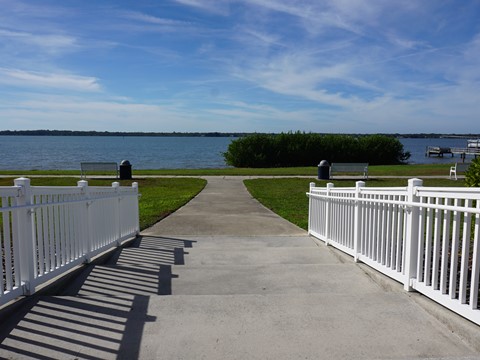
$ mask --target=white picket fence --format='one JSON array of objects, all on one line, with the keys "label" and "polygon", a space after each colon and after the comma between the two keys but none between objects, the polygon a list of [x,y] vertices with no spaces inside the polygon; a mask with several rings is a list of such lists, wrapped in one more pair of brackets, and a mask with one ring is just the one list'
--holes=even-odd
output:
[{"label": "white picket fence", "polygon": [[324,188],[315,187],[314,183],[310,183],[309,200],[309,234],[353,256],[356,261],[362,262],[404,284],[405,291],[415,290],[474,322],[480,325],[479,293],[480,273],[480,188],[443,188],[423,187],[420,179],[410,179],[407,187],[385,188],[367,188],[362,181],[357,182],[355,188],[336,188],[330,183]]},{"label": "white picket fence", "polygon": [[137,235],[139,231],[138,192],[138,184],[133,182],[132,187],[121,187],[118,182],[114,182],[111,187],[100,187],[88,186],[88,181],[79,181],[78,186],[64,187],[52,187],[30,186],[30,178],[15,179],[13,187],[0,187],[1,212],[0,243],[0,307],[19,296],[33,294],[38,286],[82,263],[89,262],[91,258],[111,248],[119,245],[122,241]]}]

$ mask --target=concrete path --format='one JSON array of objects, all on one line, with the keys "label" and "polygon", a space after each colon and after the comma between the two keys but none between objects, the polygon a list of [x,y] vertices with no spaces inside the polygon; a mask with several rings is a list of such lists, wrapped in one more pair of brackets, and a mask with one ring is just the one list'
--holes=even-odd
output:
[{"label": "concrete path", "polygon": [[192,201],[186,206],[179,210],[172,216],[168,217],[143,233],[145,234],[160,235],[209,235],[216,236],[223,235],[246,236],[273,235],[305,235],[305,231],[293,225],[262,206],[252,198],[244,186],[242,178],[232,177],[206,177],[208,183],[205,189]]},{"label": "concrete path", "polygon": [[129,247],[115,253],[106,264],[89,266],[57,296],[43,296],[32,299],[17,316],[2,324],[0,332],[0,358],[115,359],[432,359],[480,359],[479,346],[475,346],[475,336],[479,328],[450,314],[468,330],[459,335],[431,314],[440,306],[427,302],[419,306],[420,295],[404,293],[400,285],[353,262],[351,258],[323,245],[319,246],[302,230],[275,215],[250,197],[239,178],[223,178],[211,177],[204,191],[186,206],[146,231]]}]

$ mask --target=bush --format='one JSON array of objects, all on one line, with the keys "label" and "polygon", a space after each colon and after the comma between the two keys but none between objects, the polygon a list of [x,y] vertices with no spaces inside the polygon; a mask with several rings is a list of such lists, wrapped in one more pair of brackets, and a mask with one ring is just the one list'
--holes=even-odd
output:
[{"label": "bush", "polygon": [[297,132],[289,132],[276,135],[258,134],[248,136],[232,141],[227,150],[223,155],[227,164],[236,167],[282,167],[305,166],[315,166],[324,159],[330,162],[367,162],[373,165],[401,164],[411,155],[403,151],[403,146],[398,139],[383,135],[371,135],[358,137],[346,135],[325,135]]},{"label": "bush", "polygon": [[276,167],[269,164],[274,163],[274,157],[275,145],[271,136],[263,134],[256,134],[232,141],[229,146],[227,152],[223,153],[226,163],[236,167]]},{"label": "bush", "polygon": [[465,184],[470,187],[480,187],[480,158],[475,158],[470,165],[465,173]]},{"label": "bush", "polygon": [[369,159],[369,163],[372,165],[383,165],[400,163],[404,163],[410,156],[410,152],[404,152],[402,143],[398,139],[382,135],[371,135],[359,138],[360,148],[365,157]]}]

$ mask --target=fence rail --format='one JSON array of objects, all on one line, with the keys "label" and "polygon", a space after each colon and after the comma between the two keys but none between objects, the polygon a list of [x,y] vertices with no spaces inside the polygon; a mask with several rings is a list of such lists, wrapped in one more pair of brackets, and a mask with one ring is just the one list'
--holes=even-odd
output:
[{"label": "fence rail", "polygon": [[28,178],[15,179],[13,187],[0,187],[0,307],[19,296],[33,294],[38,286],[84,262],[89,262],[91,258],[110,248],[118,245],[124,240],[134,236],[139,233],[138,184],[133,182],[132,187],[120,187],[118,182],[112,183],[112,187],[98,187],[88,186],[88,181],[79,181],[78,186],[64,187],[51,187],[31,186]]},{"label": "fence rail", "polygon": [[479,298],[480,276],[480,188],[430,188],[422,186],[422,181],[418,179],[410,179],[407,187],[389,188],[366,188],[364,182],[358,181],[355,188],[336,188],[330,183],[324,188],[315,187],[314,183],[310,183],[309,200],[309,233],[327,244],[335,247],[390,277],[404,284],[405,291],[417,290],[435,301],[480,325],[480,307]]}]

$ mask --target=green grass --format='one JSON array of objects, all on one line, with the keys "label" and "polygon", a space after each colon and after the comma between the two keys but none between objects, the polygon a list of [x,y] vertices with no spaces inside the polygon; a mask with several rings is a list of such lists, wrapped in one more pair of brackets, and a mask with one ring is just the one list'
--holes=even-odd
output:
[{"label": "green grass", "polygon": [[139,180],[139,191],[142,195],[139,202],[140,220],[140,228],[144,229],[152,225],[175,211],[188,202],[202,190],[206,186],[207,181],[203,179],[193,178],[149,178],[151,179]]},{"label": "green grass", "polygon": [[435,175],[444,176],[448,176],[450,167],[457,161],[453,158],[451,163],[441,164],[429,164],[407,165],[385,165],[369,166],[368,173],[369,171],[369,175],[376,176],[437,176]]},{"label": "green grass", "polygon": [[44,176],[47,175],[52,175],[56,176],[60,175],[69,176],[76,176],[80,177],[80,170],[0,170],[0,175],[27,175],[31,176],[40,175]]},{"label": "green grass", "polygon": [[[205,187],[206,181],[202,179],[194,178],[149,178],[136,180],[139,184],[139,191],[141,194],[139,201],[139,208],[140,228],[142,230],[152,225],[173,212],[185,204]],[[77,179],[68,177],[38,178],[33,177],[31,180],[31,186],[77,186]],[[91,179],[88,181],[90,186],[111,186],[113,180],[99,179]],[[13,178],[0,178],[0,186],[13,186]],[[129,180],[120,181],[121,186],[131,186],[133,181]]]},{"label": "green grass", "polygon": [[[253,179],[244,181],[247,188],[252,195],[265,206],[289,221],[306,230],[308,226],[308,199],[305,193],[308,191],[310,182],[315,182],[316,186],[325,187],[327,182],[333,182],[336,187],[350,187],[355,186],[355,180],[343,180],[321,181],[312,179],[294,178],[286,178],[282,179]],[[365,182],[367,187],[388,187],[407,186],[407,179],[372,179]],[[424,186],[443,187],[461,187],[465,186],[463,181],[454,181],[446,179],[424,179]]]},{"label": "green grass", "polygon": [[[233,176],[269,175],[276,176],[316,176],[318,171],[317,166],[309,167],[267,168],[232,168],[210,169],[168,169],[146,170],[136,169],[133,165],[133,176],[150,175],[194,176],[224,176],[228,175]],[[389,165],[369,166],[369,174],[373,176],[420,176],[433,175],[448,176],[450,166],[454,164],[458,159],[452,158],[451,163],[441,164],[398,165]],[[27,171],[23,170],[1,170],[0,175],[23,175],[27,176],[44,175],[51,175],[80,176],[80,170],[31,170]]]},{"label": "green grass", "polygon": [[[206,182],[200,179],[170,178],[141,178],[134,180],[139,182],[140,191],[143,195],[140,199],[140,220],[142,229],[146,228],[174,211],[187,202],[203,188]],[[307,224],[307,203],[305,193],[308,189],[308,185],[311,179],[261,179],[248,181],[247,186],[254,196],[275,212],[301,227],[306,228]],[[261,169],[243,168],[201,169],[185,169],[133,170],[133,176],[151,175],[166,176],[223,176],[227,175],[250,176],[311,176],[313,180],[317,174],[317,167],[295,167],[293,168],[265,168]],[[422,164],[418,165],[386,165],[369,167],[369,174],[373,176],[405,176],[409,177],[436,176],[448,176],[450,164]],[[24,171],[0,171],[4,175],[20,174],[31,177],[33,185],[48,185],[52,186],[75,185],[79,177],[79,171],[74,170]],[[372,179],[367,181],[367,186],[404,186],[408,183],[406,179]],[[459,186],[464,183],[438,179],[425,179],[425,186]],[[105,185],[110,186],[114,179],[105,180],[89,179],[90,185]],[[338,186],[355,186],[355,180],[332,180]],[[35,175],[46,175],[65,176],[58,178],[36,178]],[[0,179],[0,185],[12,185],[12,179]],[[314,180],[321,186],[325,186],[327,181]],[[130,185],[132,181],[121,181],[122,185]]]}]

